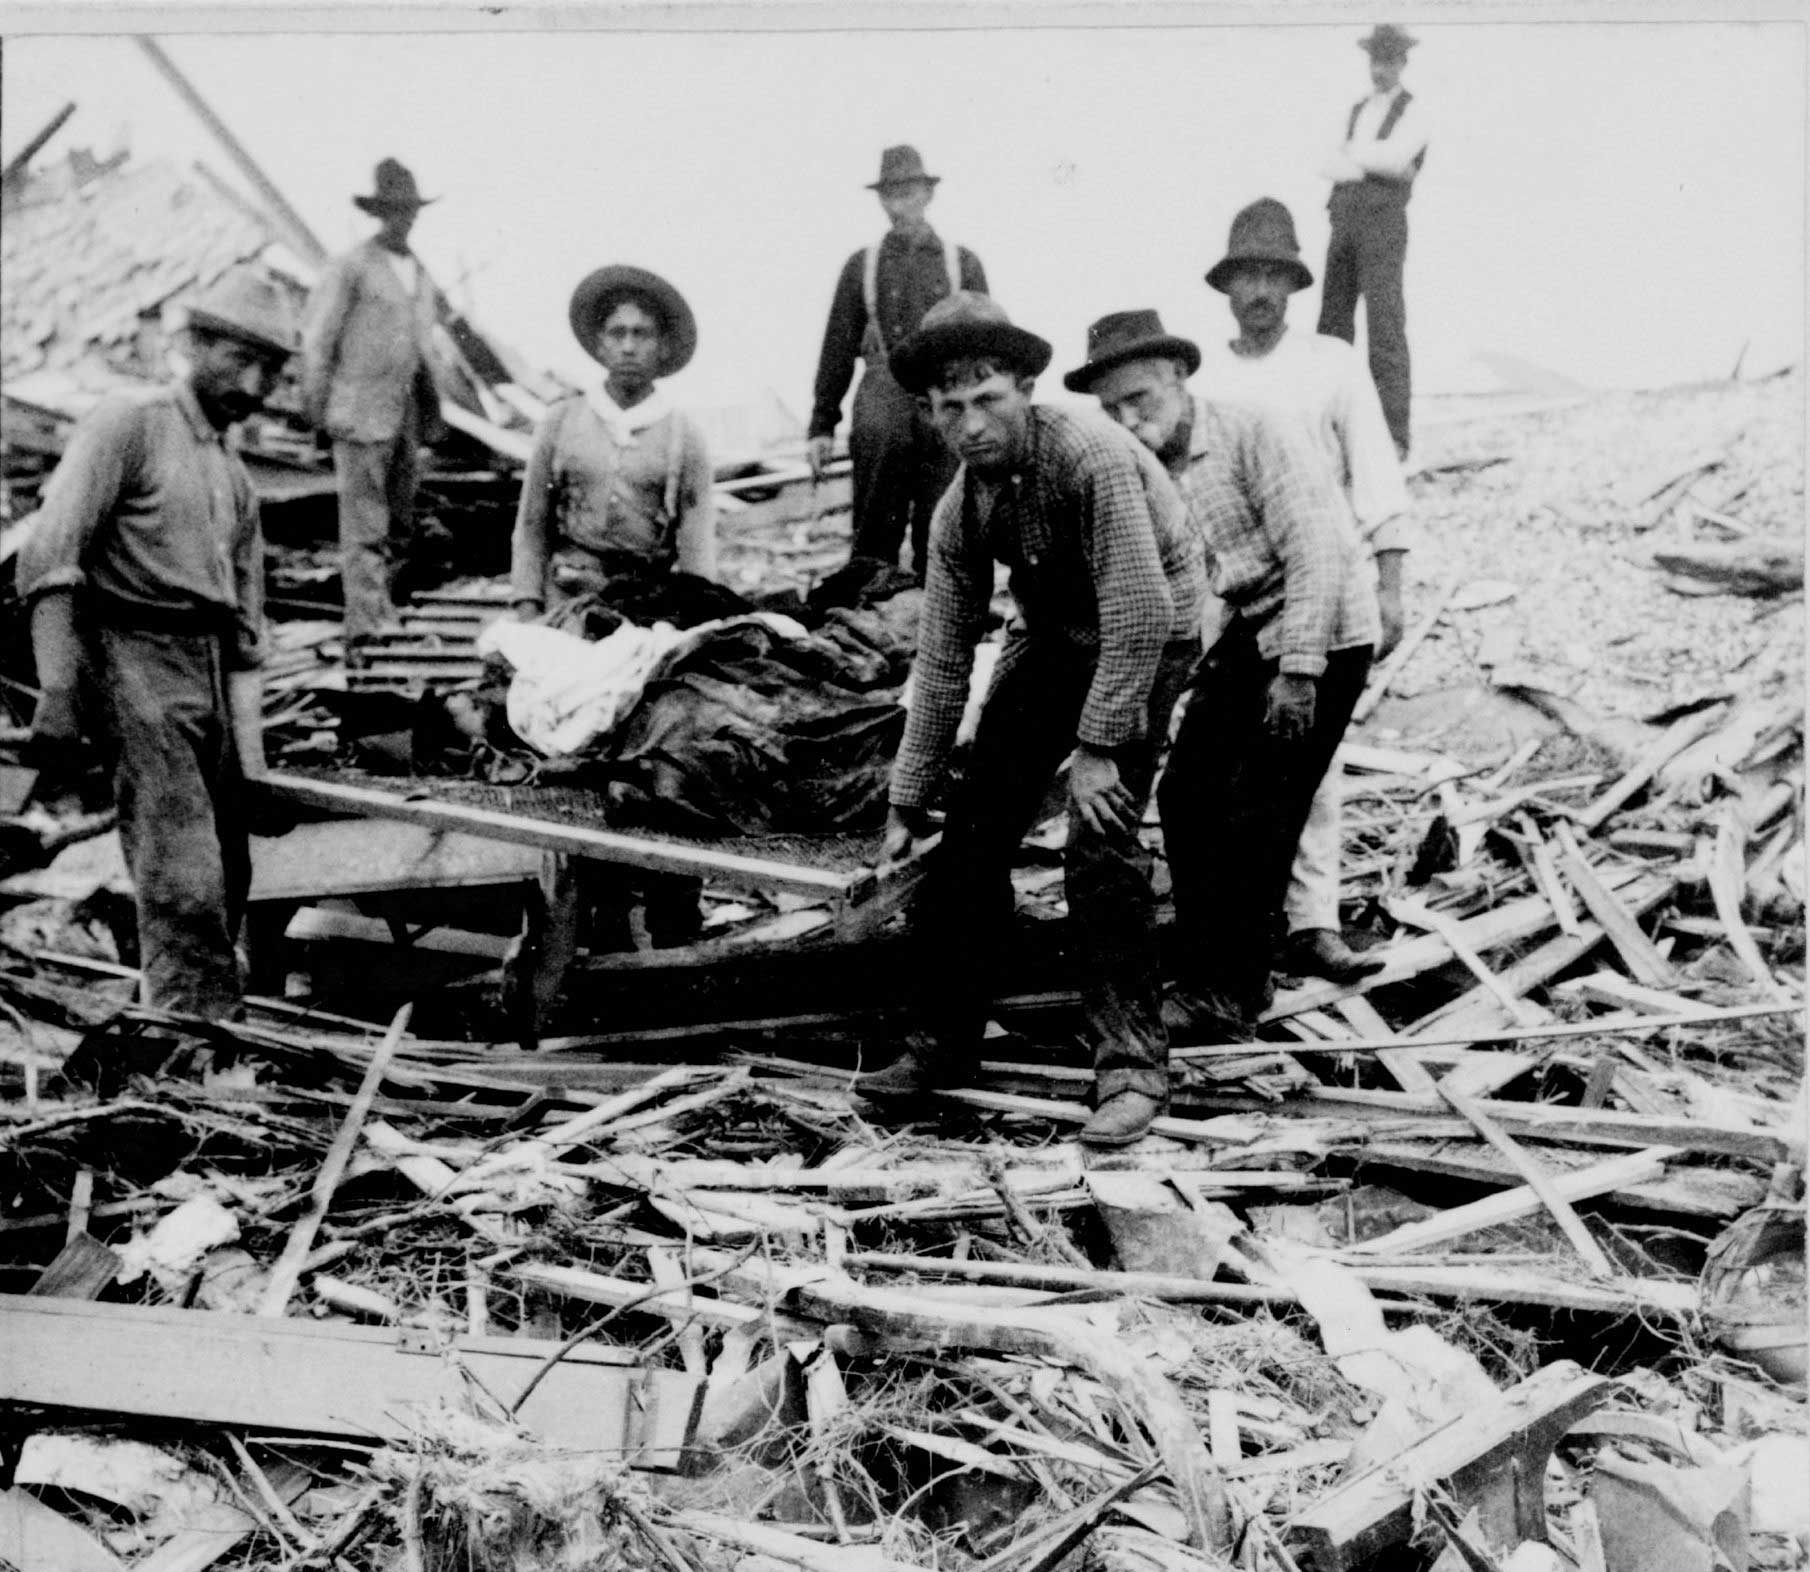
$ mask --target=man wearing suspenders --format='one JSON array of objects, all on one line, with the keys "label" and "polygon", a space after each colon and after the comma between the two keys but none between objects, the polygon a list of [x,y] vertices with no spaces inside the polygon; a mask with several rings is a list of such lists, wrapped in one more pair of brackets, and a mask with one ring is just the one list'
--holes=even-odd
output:
[{"label": "man wearing suspenders", "polygon": [[892,226],[877,243],[851,254],[839,276],[823,341],[816,378],[808,451],[813,473],[820,473],[830,454],[833,436],[858,357],[866,365],[853,404],[849,441],[853,472],[853,536],[848,574],[863,581],[882,568],[897,565],[902,543],[910,537],[914,576],[923,581],[930,514],[952,478],[956,460],[888,369],[888,355],[914,331],[930,305],[959,289],[986,293],[983,265],[973,253],[937,236],[923,216],[940,178],[927,173],[916,149],[897,145],[883,152],[879,179],[872,184]]},{"label": "man wearing suspenders", "polygon": [[1373,93],[1352,108],[1345,141],[1325,171],[1334,182],[1329,202],[1331,224],[1318,331],[1354,342],[1356,305],[1360,294],[1365,300],[1370,369],[1399,458],[1407,459],[1410,439],[1410,362],[1402,284],[1407,238],[1406,212],[1414,181],[1424,162],[1429,136],[1424,117],[1400,82],[1408,52],[1418,42],[1399,26],[1378,25],[1359,44],[1369,55]]}]

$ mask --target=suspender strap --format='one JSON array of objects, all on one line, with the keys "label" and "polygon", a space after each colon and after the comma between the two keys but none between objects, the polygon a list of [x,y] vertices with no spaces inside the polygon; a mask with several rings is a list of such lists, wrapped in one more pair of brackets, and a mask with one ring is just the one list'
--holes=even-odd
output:
[{"label": "suspender strap", "polygon": [[[880,242],[876,242],[867,247],[863,257],[862,291],[866,320],[862,349],[863,357],[871,363],[884,359],[889,352],[880,326],[878,292],[878,270]],[[962,287],[959,246],[946,238],[943,242],[943,258],[950,294],[959,291]]]},{"label": "suspender strap", "polygon": [[1398,122],[1411,101],[1411,93],[1404,88],[1395,97],[1380,124],[1376,133],[1379,140],[1387,138]]}]

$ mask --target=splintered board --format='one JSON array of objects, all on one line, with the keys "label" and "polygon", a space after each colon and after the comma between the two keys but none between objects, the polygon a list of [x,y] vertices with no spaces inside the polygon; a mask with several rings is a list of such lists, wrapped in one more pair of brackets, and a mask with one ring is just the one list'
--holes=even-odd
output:
[{"label": "splintered board", "polygon": [[[512,1403],[561,1346],[558,1342],[503,1337],[455,1337],[443,1343],[411,1330],[0,1295],[0,1402],[116,1412],[316,1435],[385,1439],[406,1438],[410,1416],[445,1402],[457,1404],[477,1388]],[[520,1409],[520,1422],[547,1444],[606,1454],[641,1469],[675,1469],[695,1426],[702,1391],[699,1379],[679,1370],[640,1366],[631,1353],[591,1344],[567,1351]]]}]

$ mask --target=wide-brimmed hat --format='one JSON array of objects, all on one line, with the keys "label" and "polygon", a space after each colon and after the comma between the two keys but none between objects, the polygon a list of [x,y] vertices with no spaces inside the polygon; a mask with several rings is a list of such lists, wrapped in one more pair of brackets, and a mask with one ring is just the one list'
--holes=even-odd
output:
[{"label": "wide-brimmed hat", "polygon": [[1140,309],[1107,314],[1088,328],[1086,362],[1063,377],[1064,385],[1071,391],[1086,392],[1097,378],[1112,368],[1132,360],[1162,358],[1179,360],[1185,364],[1187,376],[1198,370],[1202,356],[1196,343],[1166,332],[1156,309]]},{"label": "wide-brimmed hat", "polygon": [[1306,289],[1315,281],[1312,272],[1300,259],[1300,249],[1291,213],[1281,201],[1266,197],[1250,203],[1234,217],[1230,229],[1226,255],[1204,275],[1206,283],[1219,292],[1227,292],[1232,276],[1241,263],[1256,262],[1280,265],[1289,271],[1294,289]]},{"label": "wide-brimmed hat", "polygon": [[595,270],[578,283],[570,300],[569,322],[581,346],[592,358],[602,360],[595,347],[597,336],[610,312],[624,299],[633,299],[647,307],[662,323],[662,357],[655,376],[668,376],[682,369],[694,355],[697,343],[697,327],[692,311],[679,291],[663,278],[649,270],[631,265],[606,265]]},{"label": "wide-brimmed hat", "polygon": [[921,157],[915,147],[908,145],[897,145],[885,149],[882,153],[879,178],[868,184],[867,189],[882,190],[889,186],[920,181],[935,185],[942,177],[926,173]]},{"label": "wide-brimmed hat", "polygon": [[898,383],[911,393],[924,393],[942,365],[952,358],[999,358],[1023,375],[1036,376],[1047,367],[1053,352],[1050,342],[1011,323],[1004,309],[987,294],[960,289],[934,303],[923,316],[918,327],[891,355],[888,366]]},{"label": "wide-brimmed hat", "polygon": [[244,263],[230,269],[188,304],[183,325],[239,340],[278,357],[294,354],[299,344],[298,319],[290,300],[276,280],[263,269]]},{"label": "wide-brimmed hat", "polygon": [[374,191],[370,196],[356,195],[351,199],[355,205],[370,213],[379,214],[391,211],[414,211],[439,199],[421,197],[413,172],[394,158],[383,158],[374,170]]},{"label": "wide-brimmed hat", "polygon": [[1374,57],[1389,59],[1405,59],[1409,50],[1419,42],[1404,29],[1393,24],[1380,24],[1374,26],[1371,33],[1358,41],[1358,46]]}]

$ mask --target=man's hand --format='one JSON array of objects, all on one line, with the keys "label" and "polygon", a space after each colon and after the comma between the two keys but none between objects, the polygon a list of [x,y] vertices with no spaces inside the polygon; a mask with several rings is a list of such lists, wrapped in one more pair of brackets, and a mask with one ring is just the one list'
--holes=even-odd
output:
[{"label": "man's hand", "polygon": [[1400,645],[1404,630],[1404,614],[1399,588],[1392,594],[1385,593],[1379,596],[1379,605],[1381,624],[1381,635],[1373,657],[1378,663],[1385,659]]},{"label": "man's hand", "polygon": [[830,460],[833,450],[833,438],[829,436],[814,436],[807,441],[806,454],[813,480],[820,480]]},{"label": "man's hand", "polygon": [[1265,721],[1266,730],[1277,741],[1294,741],[1305,737],[1314,724],[1316,699],[1316,682],[1314,678],[1297,674],[1279,673],[1268,687]]},{"label": "man's hand", "polygon": [[523,623],[532,623],[541,617],[543,609],[541,602],[526,598],[513,601],[512,610],[515,621]]},{"label": "man's hand", "polygon": [[909,856],[916,842],[925,838],[931,833],[931,824],[923,808],[890,806],[877,866],[885,868],[904,860]]},{"label": "man's hand", "polygon": [[25,761],[39,768],[55,768],[73,764],[81,747],[81,729],[79,707],[75,688],[45,687],[36,705],[23,751]]},{"label": "man's hand", "polygon": [[1116,762],[1110,755],[1085,746],[1077,748],[1070,765],[1070,801],[1072,810],[1092,832],[1103,835],[1115,832],[1128,835],[1136,832],[1137,805],[1130,790],[1123,782]]}]

